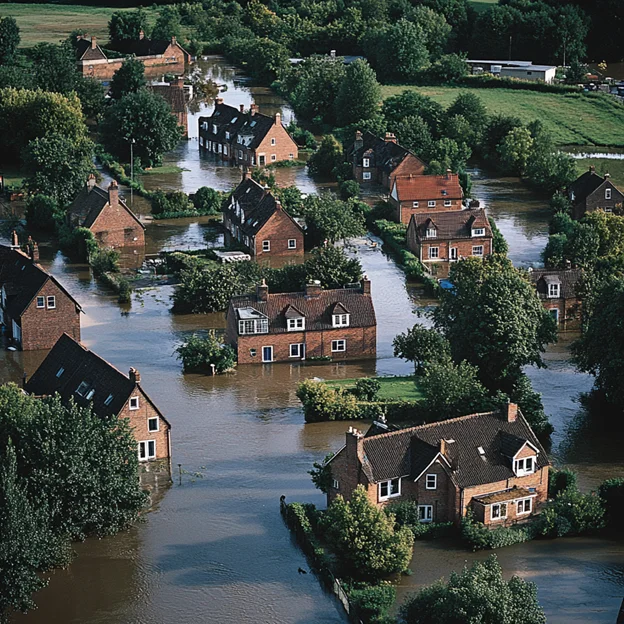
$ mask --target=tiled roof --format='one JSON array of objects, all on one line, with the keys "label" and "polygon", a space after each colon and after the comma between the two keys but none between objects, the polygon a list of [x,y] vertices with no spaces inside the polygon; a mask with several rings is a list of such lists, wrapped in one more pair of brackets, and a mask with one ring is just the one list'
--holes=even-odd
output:
[{"label": "tiled roof", "polygon": [[85,61],[92,60],[99,60],[107,58],[98,44],[94,49],[89,39],[82,38],[77,41],[75,46],[77,59]]},{"label": "tiled roof", "polygon": [[502,502],[510,501],[531,496],[535,496],[535,494],[524,488],[515,486],[515,487],[502,491],[473,498],[477,501],[485,505]]},{"label": "tiled roof", "polygon": [[554,270],[546,269],[532,269],[530,273],[530,278],[536,288],[539,297],[542,299],[548,298],[548,282],[554,283],[553,278],[561,284],[560,293],[560,298],[572,299],[577,297],[576,289],[583,272],[579,269]]},{"label": "tiled roof", "polygon": [[446,440],[446,458],[451,465],[453,477],[458,486],[462,488],[506,480],[515,476],[510,459],[503,450],[503,434],[508,434],[529,442],[538,449],[537,468],[541,469],[549,463],[545,451],[520,412],[515,422],[509,422],[501,412],[481,413],[377,435],[365,437],[362,442],[364,454],[371,480],[375,482],[407,475],[416,479],[438,454],[441,440]]},{"label": "tiled roof", "polygon": [[492,231],[486,213],[483,208],[441,212],[417,213],[412,215],[409,227],[416,228],[418,237],[426,240],[426,230],[436,228],[436,240],[457,239],[468,239],[472,238],[471,232],[473,228],[485,228],[485,237],[492,238]]},{"label": "tiled roof", "polygon": [[7,311],[12,318],[17,320],[23,313],[43,286],[50,278],[80,310],[80,305],[76,301],[56,279],[39,265],[35,263],[25,254],[6,246],[0,245],[0,287],[4,286],[8,294],[7,303]]},{"label": "tiled roof", "polygon": [[346,157],[359,163],[365,156],[371,160],[371,166],[379,168],[389,174],[404,160],[406,156],[410,155],[420,161],[424,168],[426,164],[411,152],[394,141],[386,140],[377,136],[367,130],[362,136],[363,145],[357,149],[354,142],[347,150]]},{"label": "tiled roof", "polygon": [[114,49],[119,52],[125,54],[133,54],[138,57],[157,55],[161,55],[165,53],[168,47],[173,44],[181,48],[187,54],[180,45],[169,40],[154,40],[145,38],[134,40],[127,40],[114,43]]},{"label": "tiled roof", "polygon": [[168,103],[174,113],[184,113],[186,110],[186,101],[184,89],[175,85],[152,85],[148,87],[152,92],[161,97]]},{"label": "tiled roof", "polygon": [[397,177],[395,181],[395,188],[397,195],[399,201],[420,201],[442,199],[450,199],[461,200],[463,197],[463,191],[457,174],[449,174],[447,175],[424,175],[402,176]]},{"label": "tiled roof", "polygon": [[233,298],[230,303],[230,312],[240,308],[253,308],[269,319],[269,333],[287,333],[286,312],[291,305],[305,316],[306,331],[325,330],[333,329],[332,318],[332,309],[336,303],[341,303],[349,310],[350,318],[350,327],[372,327],[376,325],[375,313],[371,296],[363,293],[361,288],[343,288],[345,289],[323,290],[317,295],[309,296],[304,293],[269,294],[266,302],[258,300],[256,295],[246,295]]}]

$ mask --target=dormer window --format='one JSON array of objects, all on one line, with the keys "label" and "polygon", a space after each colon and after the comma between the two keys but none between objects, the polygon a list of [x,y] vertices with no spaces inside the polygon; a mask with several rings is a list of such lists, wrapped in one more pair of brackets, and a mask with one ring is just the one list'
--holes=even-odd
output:
[{"label": "dormer window", "polygon": [[350,320],[350,314],[334,314],[332,323],[333,327],[345,327],[349,326]]},{"label": "dormer window", "polygon": [[426,237],[429,238],[436,238],[437,236],[437,232],[436,228],[428,228],[426,231]]},{"label": "dormer window", "polygon": [[485,235],[485,228],[473,228],[472,231],[472,237],[481,237]]},{"label": "dormer window", "polygon": [[299,317],[297,318],[291,318],[287,319],[287,327],[288,331],[301,331],[305,329],[305,317]]},{"label": "dormer window", "polygon": [[611,200],[612,196],[612,190],[611,188],[607,188],[606,190],[605,188],[605,199],[607,200]]},{"label": "dormer window", "polygon": [[550,283],[552,284],[548,284],[548,297],[551,298],[559,298],[560,296],[560,284],[558,283]]},{"label": "dormer window", "polygon": [[519,459],[514,460],[514,473],[519,477],[529,475],[534,473],[536,469],[537,460],[536,456]]},{"label": "dormer window", "polygon": [[363,158],[363,167],[366,168],[370,167],[370,159],[368,158]]}]

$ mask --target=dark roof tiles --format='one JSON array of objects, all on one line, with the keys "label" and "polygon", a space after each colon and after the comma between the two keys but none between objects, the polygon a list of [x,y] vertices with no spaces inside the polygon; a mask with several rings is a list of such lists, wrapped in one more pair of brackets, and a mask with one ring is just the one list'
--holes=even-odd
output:
[{"label": "dark roof tiles", "polygon": [[436,239],[440,240],[455,239],[472,239],[472,228],[482,228],[486,231],[483,237],[492,238],[492,231],[484,208],[471,209],[442,212],[418,213],[413,214],[411,218],[410,227],[415,227],[419,239],[427,239],[426,233],[428,229],[436,229]]},{"label": "dark roof tiles", "polygon": [[532,282],[535,286],[540,299],[548,299],[548,282],[554,283],[552,278],[556,278],[560,284],[560,298],[569,299],[577,298],[577,288],[582,275],[581,269],[552,270],[548,269],[532,269],[529,275]]}]

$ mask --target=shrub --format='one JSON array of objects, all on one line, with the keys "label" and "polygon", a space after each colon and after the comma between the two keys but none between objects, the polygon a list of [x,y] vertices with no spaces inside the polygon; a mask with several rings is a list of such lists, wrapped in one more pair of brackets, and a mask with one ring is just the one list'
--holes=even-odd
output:
[{"label": "shrub", "polygon": [[454,522],[434,523],[424,523],[420,522],[418,514],[418,502],[409,500],[392,503],[384,507],[384,511],[388,514],[394,515],[397,526],[408,526],[414,535],[415,539],[433,539],[450,535],[455,531]]},{"label": "shrub", "polygon": [[236,354],[233,348],[229,345],[224,345],[218,340],[214,331],[211,331],[205,338],[194,334],[184,343],[177,348],[178,359],[182,360],[184,372],[211,372],[213,366],[216,373],[219,374],[231,369],[236,365]]},{"label": "shrub", "polygon": [[63,215],[59,208],[58,203],[55,199],[49,196],[40,194],[36,194],[28,199],[25,215],[29,228],[50,231],[54,231],[58,221],[62,221]]},{"label": "shrub", "polygon": [[113,249],[109,248],[108,249],[98,248],[89,254],[89,263],[95,276],[99,277],[106,273],[115,273],[119,272],[119,253]]},{"label": "shrub", "polygon": [[568,489],[575,490],[577,489],[577,474],[572,470],[565,468],[559,469],[551,468],[549,472],[549,479],[548,494],[549,498],[555,498],[560,493]]},{"label": "shrub", "polygon": [[359,619],[374,624],[380,621],[392,607],[396,598],[396,590],[394,586],[390,584],[368,585],[358,584],[349,589],[349,601],[354,608]]},{"label": "shrub", "polygon": [[624,515],[624,478],[614,478],[606,480],[602,483],[599,489],[599,495],[604,505],[607,523],[615,528],[622,530],[622,519]]},{"label": "shrub", "polygon": [[185,214],[189,212],[193,214],[197,214],[195,207],[186,194],[180,191],[168,192],[166,193],[159,189],[152,194],[152,215],[156,218],[167,214],[169,218],[173,215],[182,213]]},{"label": "shrub", "polygon": [[371,402],[377,400],[379,392],[381,388],[381,384],[376,378],[361,378],[356,381],[355,387],[352,391],[352,394],[359,400]]},{"label": "shrub", "polygon": [[494,549],[528,541],[534,538],[535,534],[535,528],[530,524],[518,525],[510,527],[500,527],[492,529],[488,528],[485,524],[474,520],[472,513],[470,513],[462,520],[461,529],[461,535],[463,540],[475,551],[487,549]]},{"label": "shrub", "polygon": [[542,511],[539,517],[537,529],[539,535],[546,537],[559,537],[567,535],[578,535],[595,532],[605,526],[605,510],[600,499],[595,493],[583,494],[576,490],[568,489],[559,493],[551,504]]},{"label": "shrub", "polygon": [[205,186],[199,188],[193,197],[192,202],[197,213],[201,215],[208,215],[217,214],[220,212],[223,199],[223,195],[214,189]]},{"label": "shrub", "polygon": [[339,389],[333,389],[324,384],[311,380],[306,380],[299,385],[296,393],[303,406],[305,422],[315,422],[339,420],[348,420],[360,418],[360,412],[355,398],[352,394]]},{"label": "shrub", "polygon": [[360,187],[357,181],[353,180],[343,180],[339,185],[339,192],[341,199],[346,200],[352,198],[358,198],[360,191]]},{"label": "shrub", "polygon": [[324,458],[323,462],[314,462],[312,469],[307,472],[311,475],[312,481],[317,489],[326,494],[329,490],[331,484],[332,478],[331,468],[328,462],[333,458],[334,453],[330,453]]}]

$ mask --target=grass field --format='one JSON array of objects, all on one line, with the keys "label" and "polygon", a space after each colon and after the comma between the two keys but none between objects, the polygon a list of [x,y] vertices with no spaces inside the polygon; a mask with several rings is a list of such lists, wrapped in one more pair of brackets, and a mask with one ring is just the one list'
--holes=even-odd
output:
[{"label": "grass field", "polygon": [[[5,3],[0,5],[0,17],[11,16],[15,18],[21,32],[21,47],[30,47],[41,42],[57,43],[65,38],[75,29],[84,29],[90,36],[95,36],[104,42],[108,40],[108,34],[107,25],[112,13],[119,10],[129,10],[116,7],[109,7],[78,5],[30,4]],[[153,12],[148,9],[148,15]]]},{"label": "grass field", "polygon": [[499,113],[517,116],[526,123],[539,118],[552,133],[558,145],[573,145],[624,146],[624,107],[610,96],[589,96],[581,94],[556,94],[506,89],[484,89],[437,86],[425,87],[403,86],[386,86],[382,88],[384,98],[400,93],[407,89],[429,96],[443,105],[448,106],[460,92],[472,92],[480,97],[491,114]]},{"label": "grass field", "polygon": [[[420,400],[422,396],[415,382],[415,378],[411,376],[407,377],[380,377],[376,378],[381,384],[379,399],[386,400],[402,400],[409,401]],[[354,388],[357,379],[348,379],[346,380],[340,380],[324,382],[329,386],[333,388]]]},{"label": "grass field", "polygon": [[471,0],[471,4],[472,4],[476,11],[482,11],[486,10],[494,4],[498,4],[498,0]]},{"label": "grass field", "polygon": [[596,167],[596,172],[603,175],[608,172],[611,176],[613,183],[621,189],[624,189],[624,160],[618,160],[593,158],[591,159],[581,159],[576,161],[576,164],[579,175],[587,171],[591,164]]}]

